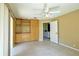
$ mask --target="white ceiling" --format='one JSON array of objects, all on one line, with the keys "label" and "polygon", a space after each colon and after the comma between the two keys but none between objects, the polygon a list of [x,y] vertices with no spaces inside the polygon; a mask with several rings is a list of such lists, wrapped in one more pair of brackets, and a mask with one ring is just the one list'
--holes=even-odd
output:
[{"label": "white ceiling", "polygon": [[[44,4],[42,3],[11,3],[9,4],[16,18],[23,18],[24,19],[37,17],[38,18],[42,19],[45,18],[41,16],[43,15],[39,13],[42,13],[43,7],[44,9]],[[51,18],[55,17],[60,16],[64,14],[68,13],[75,10],[79,9],[79,3],[47,3],[48,8],[52,8],[57,6],[60,7],[56,10],[61,12],[59,13],[53,13],[53,14],[49,16],[52,16],[48,18],[50,18],[53,17]]]}]

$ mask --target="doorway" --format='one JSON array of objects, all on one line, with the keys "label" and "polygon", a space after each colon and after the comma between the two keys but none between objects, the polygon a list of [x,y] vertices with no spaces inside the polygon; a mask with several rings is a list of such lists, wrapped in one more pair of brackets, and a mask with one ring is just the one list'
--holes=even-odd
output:
[{"label": "doorway", "polygon": [[43,23],[43,40],[45,40],[49,41],[50,39],[50,23]]},{"label": "doorway", "polygon": [[50,40],[53,42],[58,44],[59,43],[58,34],[58,20],[57,20],[50,22]]}]

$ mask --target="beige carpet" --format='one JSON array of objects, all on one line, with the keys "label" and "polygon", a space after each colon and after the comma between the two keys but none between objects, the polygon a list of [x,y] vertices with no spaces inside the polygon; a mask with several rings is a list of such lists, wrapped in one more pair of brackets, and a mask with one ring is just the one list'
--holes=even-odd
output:
[{"label": "beige carpet", "polygon": [[14,49],[13,47],[13,53],[12,51],[13,55],[20,56],[79,56],[79,52],[68,48],[62,46],[49,41],[44,41],[42,42],[26,42],[18,44]]}]

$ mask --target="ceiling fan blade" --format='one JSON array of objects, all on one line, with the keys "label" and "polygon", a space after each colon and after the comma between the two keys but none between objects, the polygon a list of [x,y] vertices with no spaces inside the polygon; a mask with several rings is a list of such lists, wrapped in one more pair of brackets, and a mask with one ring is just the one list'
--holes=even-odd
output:
[{"label": "ceiling fan blade", "polygon": [[46,14],[48,12],[47,3],[44,3],[43,8],[44,9],[32,9],[35,10],[40,11],[42,12],[38,15]]},{"label": "ceiling fan blade", "polygon": [[43,10],[41,9],[32,9],[35,10]]},{"label": "ceiling fan blade", "polygon": [[60,13],[60,11],[51,11],[48,13]]},{"label": "ceiling fan blade", "polygon": [[57,7],[53,7],[49,8],[49,11],[54,11],[59,10],[59,6],[55,6]]},{"label": "ceiling fan blade", "polygon": [[[53,7],[52,8],[48,8],[46,3],[45,3],[41,13],[36,15],[41,15],[41,17],[48,17],[50,15],[57,14],[55,13],[59,13],[61,12],[57,10],[59,10],[59,6]],[[39,8],[38,10],[40,10]]]}]

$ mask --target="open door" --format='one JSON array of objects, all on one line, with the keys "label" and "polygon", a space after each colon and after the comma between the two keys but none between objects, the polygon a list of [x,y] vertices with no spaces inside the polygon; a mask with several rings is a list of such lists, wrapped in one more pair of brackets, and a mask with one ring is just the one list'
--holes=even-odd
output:
[{"label": "open door", "polygon": [[58,21],[56,20],[51,22],[50,23],[50,40],[55,43],[58,43]]}]

